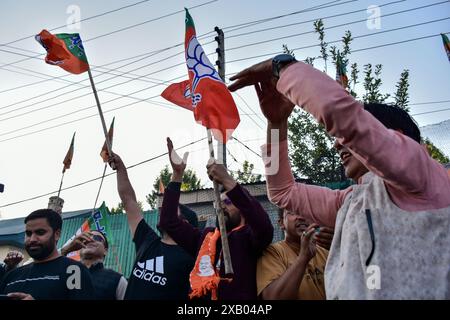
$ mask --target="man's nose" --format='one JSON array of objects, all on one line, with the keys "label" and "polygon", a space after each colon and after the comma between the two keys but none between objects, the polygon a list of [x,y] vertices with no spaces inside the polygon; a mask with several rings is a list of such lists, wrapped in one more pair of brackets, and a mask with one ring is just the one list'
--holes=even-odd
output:
[{"label": "man's nose", "polygon": [[338,139],[336,139],[333,145],[333,146],[336,150],[340,150],[343,146],[336,140]]}]

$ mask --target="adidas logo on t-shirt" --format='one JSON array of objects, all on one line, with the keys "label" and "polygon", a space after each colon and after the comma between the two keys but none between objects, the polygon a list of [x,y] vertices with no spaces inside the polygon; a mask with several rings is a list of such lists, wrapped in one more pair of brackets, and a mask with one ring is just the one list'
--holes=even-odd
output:
[{"label": "adidas logo on t-shirt", "polygon": [[160,274],[164,275],[164,256],[160,256],[153,259],[146,260],[145,262],[137,262],[137,267],[133,271],[133,275],[138,278],[147,281],[164,286],[167,282],[167,278],[156,274]]}]

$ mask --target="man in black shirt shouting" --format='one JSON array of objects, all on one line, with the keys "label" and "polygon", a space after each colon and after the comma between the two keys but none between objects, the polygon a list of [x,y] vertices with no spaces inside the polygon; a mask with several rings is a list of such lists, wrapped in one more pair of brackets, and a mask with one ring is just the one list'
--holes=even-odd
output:
[{"label": "man in black shirt shouting", "polygon": [[28,253],[34,260],[34,262],[16,269],[6,274],[0,286],[0,294],[7,294],[10,299],[27,300],[40,300],[44,299],[59,300],[85,300],[92,299],[93,288],[90,275],[87,269],[80,263],[65,257],[60,256],[56,246],[61,234],[62,220],[61,216],[55,211],[48,209],[41,209],[33,212],[25,218],[26,229],[25,232],[25,248]]}]

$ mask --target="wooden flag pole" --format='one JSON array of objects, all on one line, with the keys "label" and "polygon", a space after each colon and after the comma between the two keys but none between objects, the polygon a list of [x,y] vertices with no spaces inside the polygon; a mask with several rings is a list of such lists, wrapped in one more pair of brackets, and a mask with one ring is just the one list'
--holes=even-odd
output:
[{"label": "wooden flag pole", "polygon": [[61,179],[59,188],[57,196],[59,198],[60,193],[62,188],[63,180],[65,172],[66,171],[63,171]]},{"label": "wooden flag pole", "polygon": [[[215,209],[219,224],[220,236],[221,234],[222,249],[225,267],[225,276],[232,276],[234,272],[232,265],[230,252],[229,248],[227,232],[225,226],[225,222],[223,210],[220,204],[220,195],[219,186],[217,182],[213,181],[214,190],[215,196]],[[214,150],[212,138],[211,130],[207,128],[208,142],[209,150],[211,159],[214,159]]]},{"label": "wooden flag pole", "polygon": [[[105,122],[103,114],[98,96],[96,88],[94,82],[92,74],[90,69],[89,67],[88,72],[88,73],[91,85],[95,98],[98,109],[98,110],[102,124],[103,129],[108,152],[109,156],[112,156],[112,151],[111,142],[109,141],[108,132]],[[113,166],[112,169],[116,169]]]}]

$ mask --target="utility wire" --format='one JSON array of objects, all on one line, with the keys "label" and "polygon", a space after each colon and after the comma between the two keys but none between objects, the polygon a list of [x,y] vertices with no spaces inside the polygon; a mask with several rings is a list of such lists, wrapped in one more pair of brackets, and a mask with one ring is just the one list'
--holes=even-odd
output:
[{"label": "utility wire", "polygon": [[[33,200],[51,195],[52,195],[59,191],[56,190],[48,193],[21,200],[0,206],[2,208],[14,205]],[[161,154],[126,167],[128,169],[130,169],[155,160],[160,158],[168,154],[168,152],[164,152],[166,153]],[[63,188],[61,191],[67,190],[81,186],[94,181],[102,179],[103,175],[99,177],[93,178],[77,184]],[[189,146],[197,143],[206,139],[206,137],[191,142],[175,149],[175,150],[179,150],[185,148]],[[116,174],[115,171],[103,176],[106,177]]]},{"label": "utility wire", "polygon": [[[132,7],[151,1],[152,0],[145,0],[134,3],[121,7],[92,16],[67,24],[67,23],[63,25],[49,29],[49,31],[53,31],[62,28],[66,27],[70,25],[76,24],[80,22],[91,20],[100,17],[116,12]],[[5,43],[6,44],[0,44],[0,46],[4,46],[12,44],[21,41],[31,38],[34,38],[35,35],[32,35],[24,37]]]}]

